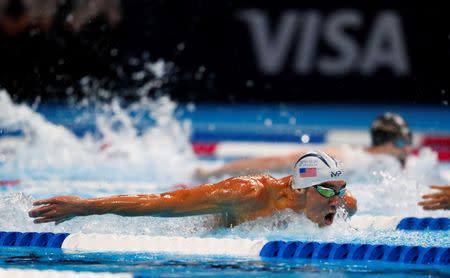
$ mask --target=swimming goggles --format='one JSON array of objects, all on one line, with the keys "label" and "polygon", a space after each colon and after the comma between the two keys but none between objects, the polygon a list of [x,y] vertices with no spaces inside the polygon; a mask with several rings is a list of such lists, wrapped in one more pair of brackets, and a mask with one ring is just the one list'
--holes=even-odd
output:
[{"label": "swimming goggles", "polygon": [[404,147],[412,145],[412,132],[409,130],[405,131],[401,134],[405,134],[403,136],[395,138],[393,141],[394,146],[397,148],[404,148]]},{"label": "swimming goggles", "polygon": [[405,147],[411,145],[411,141],[403,138],[398,138],[394,140],[393,143],[396,148],[400,148],[400,149]]},{"label": "swimming goggles", "polygon": [[333,188],[325,187],[319,185],[315,185],[314,187],[318,193],[322,196],[326,198],[330,198],[336,195],[337,195],[341,198],[343,198],[346,192],[346,190],[345,188],[341,188],[339,191],[335,191]]}]

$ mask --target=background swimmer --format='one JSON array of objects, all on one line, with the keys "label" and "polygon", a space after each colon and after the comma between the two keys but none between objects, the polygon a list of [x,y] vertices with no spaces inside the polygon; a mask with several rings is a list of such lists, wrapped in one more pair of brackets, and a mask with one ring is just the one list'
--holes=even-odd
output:
[{"label": "background swimmer", "polygon": [[77,216],[81,216],[110,213],[125,216],[147,216],[176,217],[209,214],[219,214],[221,218],[221,226],[229,227],[261,217],[269,216],[278,211],[290,209],[296,212],[305,214],[310,220],[321,226],[332,225],[338,206],[344,205],[350,215],[356,212],[356,201],[345,189],[346,183],[343,177],[343,172],[336,160],[325,153],[318,151],[307,153],[300,158],[295,165],[293,175],[277,179],[267,175],[247,176],[230,178],[214,184],[206,184],[191,188],[159,194],[121,195],[102,198],[84,199],[73,196],[61,196],[34,202],[35,206],[43,205],[30,211],[29,216],[35,218],[34,223],[54,222],[57,224]]},{"label": "background swimmer", "polygon": [[[386,154],[395,157],[404,166],[407,155],[411,152],[412,137],[412,133],[404,119],[398,114],[388,112],[377,117],[373,122],[370,130],[372,143],[370,147],[364,149],[364,152],[371,155]],[[291,154],[280,156],[259,157],[234,161],[216,169],[210,170],[198,168],[195,174],[198,178],[205,178],[215,176],[256,173],[269,170],[276,171],[283,171],[288,169],[303,152],[295,152]],[[346,154],[343,149],[337,148],[324,148],[325,151],[338,159],[345,161]]]}]

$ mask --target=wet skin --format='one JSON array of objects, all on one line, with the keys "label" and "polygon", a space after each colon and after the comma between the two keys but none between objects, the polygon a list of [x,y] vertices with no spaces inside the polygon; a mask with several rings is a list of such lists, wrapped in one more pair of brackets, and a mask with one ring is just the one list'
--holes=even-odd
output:
[{"label": "wet skin", "polygon": [[422,206],[424,210],[434,210],[445,209],[449,210],[450,208],[450,184],[445,186],[433,185],[429,187],[432,189],[438,190],[432,193],[426,194],[422,196],[422,201],[417,204],[421,206]]},{"label": "wet skin", "polygon": [[[292,189],[292,176],[277,179],[267,175],[255,175],[230,178],[214,184],[206,184],[191,188],[158,194],[122,195],[101,198],[85,199],[73,196],[62,196],[36,201],[33,205],[37,207],[29,211],[29,216],[35,218],[34,223],[42,223],[53,222],[57,224],[77,216],[81,216],[97,214],[115,214],[125,216],[149,216],[172,217],[212,214],[217,214],[221,216],[221,225],[228,227],[261,217],[269,216],[278,211],[290,209],[296,212],[305,214],[310,220],[322,226],[332,225],[337,206],[343,204],[352,215],[356,210],[356,201],[348,192],[344,198],[337,197],[327,198],[320,195],[314,188]],[[340,180],[326,182],[323,186],[331,187],[338,191],[345,186],[345,181]]]},{"label": "wet skin", "polygon": [[[345,202],[346,202],[347,208],[356,208],[356,203],[353,197],[348,193],[342,198],[338,196],[338,194],[330,198],[327,198],[318,193],[315,188],[308,188],[306,191],[306,199],[304,212],[309,219],[314,222],[319,224],[319,226],[323,226],[330,225],[333,223],[337,208]],[[320,184],[320,186],[335,189],[333,190],[337,192],[342,189],[346,187],[346,182],[342,180],[340,181],[332,181]]]}]

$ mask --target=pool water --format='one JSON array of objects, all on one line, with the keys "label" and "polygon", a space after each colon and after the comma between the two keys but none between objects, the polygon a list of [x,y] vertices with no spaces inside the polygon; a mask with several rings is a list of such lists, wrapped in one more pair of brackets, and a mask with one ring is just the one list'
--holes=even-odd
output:
[{"label": "pool water", "polygon": [[[80,217],[56,226],[52,224],[35,225],[27,215],[33,200],[58,195],[78,195],[84,197],[104,196],[114,194],[155,193],[176,189],[179,185],[192,186],[202,182],[192,177],[193,170],[199,165],[211,167],[223,164],[223,159],[213,158],[203,159],[195,155],[189,143],[192,138],[200,139],[203,131],[220,134],[235,127],[239,131],[243,120],[248,119],[248,130],[269,134],[271,130],[278,132],[288,127],[302,127],[302,132],[322,132],[331,128],[350,128],[354,117],[353,128],[362,130],[365,118],[369,123],[373,114],[384,112],[386,107],[372,107],[369,112],[347,107],[341,111],[343,123],[335,123],[336,117],[330,112],[328,121],[325,113],[319,108],[305,108],[304,113],[296,114],[292,107],[268,107],[245,109],[238,107],[231,111],[217,110],[227,115],[214,118],[214,107],[186,105],[182,110],[167,98],[143,99],[139,103],[125,104],[119,102],[71,107],[56,105],[42,105],[36,110],[27,105],[14,104],[5,92],[0,93],[0,180],[21,180],[15,186],[0,186],[0,231],[16,231],[120,234],[133,235],[148,235],[314,241],[325,242],[431,246],[450,247],[450,231],[398,231],[391,229],[355,229],[342,210],[331,227],[319,228],[304,217],[287,210],[274,215],[225,229],[212,229],[210,224],[212,216],[163,219],[152,217],[138,217],[128,218],[111,215]],[[381,275],[402,276],[450,275],[449,266],[423,266],[374,262],[286,260],[222,257],[181,256],[174,254],[86,253],[67,253],[59,250],[3,247],[0,251],[0,268],[27,268],[106,272],[127,272],[152,276],[219,275],[246,275],[263,276],[269,273],[310,277],[327,274],[335,276],[377,276]],[[416,205],[421,195],[429,191],[428,185],[450,183],[450,165],[438,161],[435,153],[429,149],[422,149],[418,155],[409,159],[405,169],[401,169],[397,162],[388,157],[381,157],[375,168],[370,158],[356,156],[348,161],[346,167],[351,168],[348,188],[358,200],[358,217],[391,216],[450,217],[449,211],[424,211]],[[433,111],[425,114],[434,127],[427,126],[425,117],[417,117],[410,108],[400,107],[411,119],[413,131],[428,132],[435,130],[445,133],[450,131],[449,110],[416,107],[416,112]],[[282,176],[290,173],[271,173],[275,176]]]},{"label": "pool water", "polygon": [[314,277],[330,274],[336,277],[345,277],[352,276],[356,277],[376,275],[377,276],[388,275],[392,277],[408,275],[408,277],[421,277],[433,275],[440,276],[450,275],[449,268],[438,268],[431,266],[413,266],[401,264],[373,262],[335,261],[285,260],[263,259],[252,259],[225,257],[209,257],[168,255],[141,253],[120,253],[65,253],[58,250],[13,248],[2,248],[0,259],[0,267],[15,268],[35,268],[44,269],[118,273],[122,272],[133,273],[139,275],[180,277],[188,275],[201,276],[243,276],[265,276],[270,273],[286,276]]}]

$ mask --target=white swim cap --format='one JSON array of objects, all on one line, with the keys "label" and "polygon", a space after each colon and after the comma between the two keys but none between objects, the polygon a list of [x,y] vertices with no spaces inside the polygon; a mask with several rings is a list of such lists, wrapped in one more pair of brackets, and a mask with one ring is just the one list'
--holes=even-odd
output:
[{"label": "white swim cap", "polygon": [[320,151],[310,151],[305,154],[299,158],[294,167],[294,179],[292,187],[296,189],[305,188],[328,181],[337,180],[343,180],[343,171],[337,161],[329,155],[324,152]]}]

